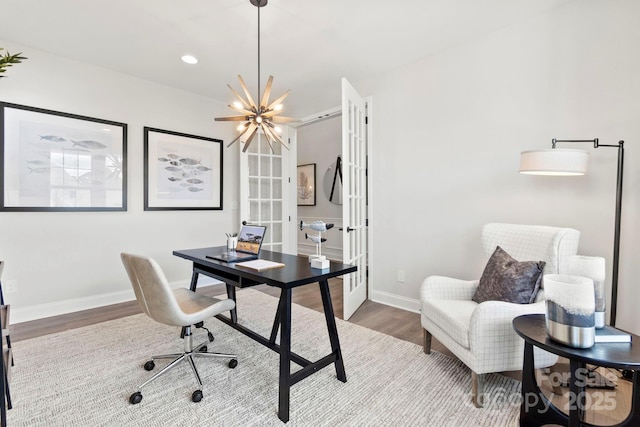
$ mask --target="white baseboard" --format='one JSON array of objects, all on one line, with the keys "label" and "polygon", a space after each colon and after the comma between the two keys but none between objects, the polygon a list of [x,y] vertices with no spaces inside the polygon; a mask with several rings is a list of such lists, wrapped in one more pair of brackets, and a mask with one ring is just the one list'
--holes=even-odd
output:
[{"label": "white baseboard", "polygon": [[420,313],[420,308],[421,304],[419,300],[393,294],[387,292],[381,291],[370,290],[369,299],[375,302],[387,305],[412,312]]},{"label": "white baseboard", "polygon": [[[86,310],[135,300],[135,295],[132,288],[128,290],[108,293],[81,298],[77,298],[25,307],[19,308],[11,307],[11,324],[16,324],[24,322]],[[210,286],[221,282],[211,278],[203,277],[204,280],[199,280],[198,287]],[[173,288],[190,286],[190,280],[171,282]]]}]

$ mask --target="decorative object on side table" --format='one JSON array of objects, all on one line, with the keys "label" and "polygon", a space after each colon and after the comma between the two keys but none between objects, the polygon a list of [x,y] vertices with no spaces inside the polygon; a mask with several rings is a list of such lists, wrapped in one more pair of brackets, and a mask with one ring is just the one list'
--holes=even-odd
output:
[{"label": "decorative object on side table", "polygon": [[568,274],[578,276],[586,277],[592,279],[594,284],[595,300],[595,327],[598,329],[605,327],[606,316],[605,293],[605,259],[602,257],[584,256],[577,255],[569,257],[569,267]]},{"label": "decorative object on side table", "polygon": [[321,244],[327,240],[320,234],[334,227],[334,224],[327,224],[320,220],[318,220],[311,223],[300,222],[300,230],[307,228],[317,231],[317,235],[309,235],[305,232],[305,238],[310,240],[316,243],[316,255],[309,256],[309,260],[312,268],[325,269],[329,268],[331,262],[326,257],[321,254]]},{"label": "decorative object on side table", "polygon": [[595,297],[593,280],[586,277],[556,274],[544,275],[544,284],[546,304],[546,314],[545,321],[546,331],[550,338],[565,345],[576,348],[591,348],[595,342]]}]

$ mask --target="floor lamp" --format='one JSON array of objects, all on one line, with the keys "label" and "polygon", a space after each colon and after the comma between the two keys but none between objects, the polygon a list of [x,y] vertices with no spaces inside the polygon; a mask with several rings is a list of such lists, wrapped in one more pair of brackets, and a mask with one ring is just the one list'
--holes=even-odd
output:
[{"label": "floor lamp", "polygon": [[623,177],[624,141],[619,141],[617,145],[610,145],[600,144],[598,138],[591,140],[552,140],[552,149],[528,151],[521,152],[520,173],[526,174],[571,176],[583,175],[587,172],[588,153],[582,150],[564,149],[556,149],[557,143],[593,143],[594,148],[611,147],[618,149],[617,181],[616,190],[613,263],[612,270],[612,285],[610,319],[610,325],[615,327],[617,310],[618,276],[620,241],[620,231]]}]

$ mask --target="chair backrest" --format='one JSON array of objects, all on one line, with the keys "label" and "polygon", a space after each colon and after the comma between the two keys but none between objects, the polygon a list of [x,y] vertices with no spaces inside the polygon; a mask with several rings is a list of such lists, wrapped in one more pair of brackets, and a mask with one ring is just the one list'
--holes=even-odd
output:
[{"label": "chair backrest", "polygon": [[488,259],[498,246],[502,247],[505,251],[518,261],[545,261],[546,263],[543,274],[553,274],[564,273],[568,270],[569,256],[577,254],[580,234],[579,230],[547,226],[498,223],[490,223],[483,227],[481,239],[484,254]]},{"label": "chair backrest", "polygon": [[121,258],[131,282],[133,288],[138,302],[142,310],[150,317],[158,322],[174,326],[183,326],[176,320],[182,313],[171,287],[168,282],[164,273],[156,261],[148,257],[137,255],[122,253]]}]

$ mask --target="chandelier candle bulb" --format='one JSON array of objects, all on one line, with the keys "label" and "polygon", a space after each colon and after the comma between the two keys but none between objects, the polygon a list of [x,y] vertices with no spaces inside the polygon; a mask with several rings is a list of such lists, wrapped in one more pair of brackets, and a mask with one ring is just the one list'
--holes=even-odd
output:
[{"label": "chandelier candle bulb", "polygon": [[595,297],[593,280],[587,277],[555,274],[547,274],[543,278],[546,306],[545,324],[547,333],[551,339],[571,347],[580,348],[591,348],[595,342]]}]

